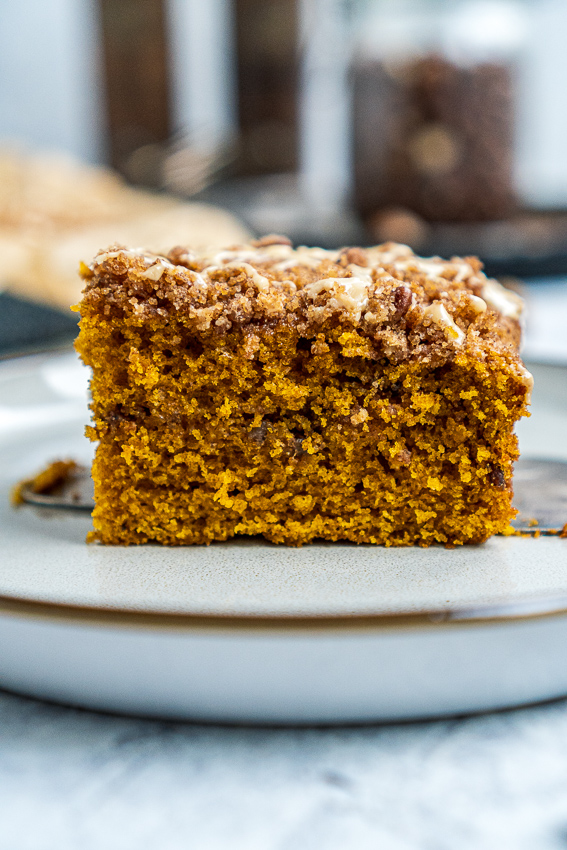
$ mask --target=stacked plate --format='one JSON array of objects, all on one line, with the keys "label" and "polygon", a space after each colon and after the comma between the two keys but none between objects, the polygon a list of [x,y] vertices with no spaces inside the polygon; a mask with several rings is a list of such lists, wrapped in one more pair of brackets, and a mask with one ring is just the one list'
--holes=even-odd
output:
[{"label": "stacked plate", "polygon": [[[567,662],[562,649],[567,639],[567,541],[556,536],[497,537],[478,547],[402,549],[323,543],[292,550],[253,539],[201,547],[103,547],[84,543],[91,522],[88,512],[10,506],[10,491],[14,483],[35,473],[51,459],[70,457],[88,464],[92,450],[83,433],[87,417],[87,371],[72,353],[54,353],[0,363],[0,686],[39,697],[108,711],[227,722],[284,723],[339,723],[425,717],[488,710],[567,695]],[[559,366],[530,366],[536,377],[532,417],[518,426],[522,455],[516,478],[523,523],[533,514],[546,525],[567,523],[567,369]]]}]

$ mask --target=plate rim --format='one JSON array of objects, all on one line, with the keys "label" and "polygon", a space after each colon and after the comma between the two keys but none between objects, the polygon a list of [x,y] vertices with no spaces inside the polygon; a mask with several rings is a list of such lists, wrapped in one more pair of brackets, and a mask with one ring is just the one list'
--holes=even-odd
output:
[{"label": "plate rim", "polygon": [[567,616],[567,595],[531,597],[483,604],[465,605],[453,608],[426,609],[421,611],[400,611],[387,613],[341,614],[232,614],[161,611],[98,605],[75,604],[0,594],[0,617],[8,616],[37,620],[109,627],[150,628],[154,630],[179,631],[239,631],[261,633],[277,632],[334,631],[345,632],[392,631],[502,625],[531,622]]}]

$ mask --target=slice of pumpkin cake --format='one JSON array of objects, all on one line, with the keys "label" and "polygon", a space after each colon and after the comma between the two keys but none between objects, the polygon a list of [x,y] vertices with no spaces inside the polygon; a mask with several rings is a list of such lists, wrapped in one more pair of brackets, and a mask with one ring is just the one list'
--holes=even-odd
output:
[{"label": "slice of pumpkin cake", "polygon": [[262,535],[272,542],[298,545],[318,538],[390,545],[478,543],[506,529],[514,513],[512,506],[512,465],[518,454],[513,425],[527,410],[532,380],[518,356],[522,299],[485,276],[477,259],[419,259],[407,246],[390,243],[367,249],[293,248],[285,237],[266,238],[209,255],[175,247],[167,257],[114,246],[81,268],[85,282],[77,350],[92,369],[92,425],[87,432],[98,444],[93,469],[95,486],[94,539],[106,544],[198,544],[243,535]]}]

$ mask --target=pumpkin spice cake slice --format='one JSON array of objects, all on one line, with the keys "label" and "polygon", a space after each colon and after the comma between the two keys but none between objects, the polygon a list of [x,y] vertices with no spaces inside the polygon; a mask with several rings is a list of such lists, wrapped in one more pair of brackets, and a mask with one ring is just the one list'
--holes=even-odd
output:
[{"label": "pumpkin spice cake slice", "polygon": [[283,236],[266,238],[209,255],[175,247],[166,258],[116,246],[100,254],[82,272],[85,282],[77,350],[92,369],[91,393],[94,422],[88,433],[98,444],[93,469],[95,500],[93,539],[108,544],[199,544],[241,535],[262,535],[272,542],[299,545],[319,538],[389,545],[478,543],[507,528],[512,516],[512,465],[518,454],[513,425],[527,410],[532,380],[519,358],[521,299],[484,275],[477,259],[419,259],[407,246],[390,243],[367,249],[326,250],[292,246]]}]

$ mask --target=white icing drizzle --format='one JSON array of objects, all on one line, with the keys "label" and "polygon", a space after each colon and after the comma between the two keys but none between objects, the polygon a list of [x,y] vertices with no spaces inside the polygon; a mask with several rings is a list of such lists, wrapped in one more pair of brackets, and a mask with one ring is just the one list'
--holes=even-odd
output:
[{"label": "white icing drizzle", "polygon": [[[404,272],[415,272],[424,274],[431,278],[442,278],[456,282],[461,282],[471,277],[474,273],[472,268],[468,263],[462,262],[447,262],[438,257],[422,258],[413,255],[404,259],[396,260],[392,263],[397,270]],[[456,274],[451,279],[447,275],[447,271],[456,270]],[[379,261],[387,262],[383,257],[379,257]]]},{"label": "white icing drizzle", "polygon": [[296,249],[289,245],[275,244],[258,249],[249,246],[245,246],[204,256],[203,260],[206,268],[245,262],[253,262],[259,264],[271,264],[274,269],[284,270],[297,266],[317,267],[325,259],[337,260],[340,252],[317,248],[309,248],[301,245]]},{"label": "white icing drizzle", "polygon": [[121,248],[119,249],[99,252],[94,258],[93,265],[99,265],[110,259],[116,258],[120,256],[124,256],[134,258],[138,258],[149,264],[154,263],[158,257],[154,256],[148,256],[143,249],[131,249]]},{"label": "white icing drizzle", "polygon": [[[296,266],[300,267],[315,268],[325,259],[335,263],[339,260],[341,251],[302,246],[295,248],[289,245],[273,244],[258,249],[248,245],[237,246],[232,249],[202,255],[203,271],[212,270],[219,267],[245,265],[253,269],[252,264],[268,265],[275,271],[284,271]],[[354,276],[372,279],[372,266],[379,274],[380,266],[392,265],[398,270],[404,272],[413,271],[425,274],[430,277],[438,277],[449,269],[456,269],[455,281],[460,281],[472,275],[473,271],[470,265],[462,261],[451,263],[445,262],[438,257],[422,258],[416,256],[409,246],[399,243],[384,243],[386,244],[365,249],[369,262],[369,268],[352,264],[348,266]],[[169,263],[164,258],[148,255],[141,249],[120,249],[101,253],[95,259],[95,265],[121,255],[140,258],[148,265],[154,264],[158,258],[162,263]],[[496,282],[489,282],[498,287]]]},{"label": "white icing drizzle", "polygon": [[203,270],[202,274],[210,280],[210,275],[216,271],[233,268],[243,271],[253,282],[259,290],[264,291],[268,290],[270,286],[270,282],[268,278],[260,274],[258,270],[247,262],[239,259],[229,261],[221,265],[207,265]]},{"label": "white icing drizzle", "polygon": [[367,249],[367,254],[372,265],[380,263],[387,264],[391,264],[402,257],[414,257],[413,251],[409,246],[402,243],[386,243],[383,245],[374,247]]},{"label": "white icing drizzle", "polygon": [[519,320],[524,312],[524,302],[522,298],[514,292],[505,288],[495,280],[489,279],[483,284],[481,295],[486,304],[503,316]]},{"label": "white icing drizzle", "polygon": [[247,275],[253,282],[259,290],[264,291],[268,290],[270,286],[270,282],[269,279],[259,273],[258,270],[248,263],[237,260],[225,264],[223,268],[238,268],[245,272]]},{"label": "white icing drizzle", "polygon": [[451,279],[456,282],[460,282],[472,276],[474,272],[470,264],[458,259],[450,262],[445,261],[438,257],[421,258],[415,255],[409,245],[389,243],[385,245],[367,249],[367,253],[372,264],[393,265],[398,271],[423,273],[430,277],[443,277],[449,270],[455,270],[457,274]]},{"label": "white icing drizzle", "polygon": [[393,264],[396,269],[400,271],[414,271],[425,274],[429,277],[439,277],[443,271],[447,271],[447,264],[440,261],[436,258],[422,258],[412,257],[411,259],[395,261]]},{"label": "white icing drizzle", "polygon": [[299,246],[296,250],[289,246],[285,246],[288,250],[287,257],[283,259],[274,265],[274,269],[281,270],[287,270],[296,266],[302,266],[310,268],[316,268],[323,260],[327,259],[333,262],[337,261],[339,257],[339,252],[318,248],[309,248],[305,246]]},{"label": "white icing drizzle", "polygon": [[172,264],[167,261],[160,259],[152,265],[144,272],[140,276],[154,281],[158,281],[161,277],[166,268],[174,268],[173,264]]},{"label": "white icing drizzle", "polygon": [[470,305],[474,312],[478,314],[484,313],[487,309],[487,305],[485,301],[481,298],[477,296],[471,294],[468,296]]},{"label": "white icing drizzle", "polygon": [[205,268],[218,267],[231,262],[237,261],[245,262],[259,255],[250,247],[239,249],[222,251],[207,255],[202,256]]},{"label": "white icing drizzle", "polygon": [[456,262],[452,264],[457,267],[457,273],[453,280],[455,282],[461,282],[469,278],[474,275],[474,271],[470,264],[463,262]]},{"label": "white icing drizzle", "polygon": [[531,402],[532,391],[534,384],[534,379],[532,374],[527,370],[523,364],[519,364],[521,374],[521,378],[522,382],[526,387],[526,403],[528,406]]},{"label": "white icing drizzle", "polygon": [[210,282],[201,274],[197,272],[193,271],[188,272],[191,276],[191,282],[201,287],[207,288]]},{"label": "white icing drizzle", "polygon": [[323,290],[332,293],[330,301],[331,306],[345,309],[352,314],[357,322],[360,318],[361,314],[368,302],[368,279],[356,276],[340,278],[325,278],[306,285],[303,290],[313,301]]},{"label": "white icing drizzle", "polygon": [[353,277],[356,277],[360,279],[366,280],[368,284],[373,282],[372,272],[372,268],[359,266],[355,264],[349,264],[346,269],[351,273]]},{"label": "white icing drizzle", "polygon": [[465,338],[465,334],[456,324],[447,311],[444,305],[439,301],[434,301],[424,312],[424,316],[429,318],[436,324],[440,326],[448,337],[458,345],[462,344]]},{"label": "white icing drizzle", "polygon": [[146,254],[143,249],[131,249],[121,248],[115,250],[99,252],[95,257],[91,265],[93,269],[97,266],[117,257],[127,257],[141,260],[148,268],[146,272],[140,274],[141,277],[147,278],[155,281],[159,280],[165,269],[176,267],[170,261],[161,256]]},{"label": "white icing drizzle", "polygon": [[[482,314],[489,306],[505,317],[521,320],[524,306],[521,298],[494,280],[476,274],[470,264],[458,258],[448,262],[436,257],[422,258],[415,255],[409,246],[399,243],[386,243],[365,250],[369,266],[349,264],[346,269],[352,276],[341,278],[324,278],[307,284],[304,288],[307,295],[313,300],[324,290],[331,294],[328,304],[337,309],[345,309],[358,322],[367,304],[369,291],[374,280],[393,279],[382,268],[391,265],[398,271],[422,273],[431,278],[443,279],[450,272],[454,272],[452,281],[459,282],[472,277],[482,284],[479,297],[468,292],[469,305],[475,313]],[[271,244],[256,249],[251,245],[240,245],[228,250],[218,251],[202,256],[203,268],[201,274],[191,272],[193,283],[203,287],[210,286],[210,277],[215,270],[226,268],[239,268],[244,272],[260,292],[266,292],[272,287],[294,291],[299,284],[289,281],[271,280],[255,267],[263,265],[276,272],[296,267],[317,268],[323,260],[339,262],[341,251],[302,246],[295,248],[286,244]],[[98,253],[92,267],[121,256],[140,259],[148,268],[139,275],[150,280],[158,281],[166,268],[173,268],[173,264],[163,257],[148,254],[141,249],[118,248]],[[452,319],[441,301],[435,301],[425,311],[425,316],[443,328],[446,336],[457,344],[462,344],[465,335]]]},{"label": "white icing drizzle", "polygon": [[93,262],[93,265],[98,265],[103,263],[110,259],[115,258],[123,254],[133,256],[135,252],[131,251],[105,251],[107,252],[102,252],[96,255]]}]

